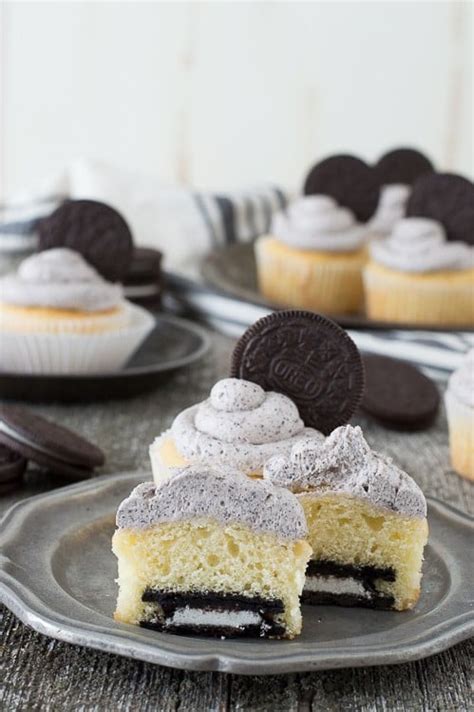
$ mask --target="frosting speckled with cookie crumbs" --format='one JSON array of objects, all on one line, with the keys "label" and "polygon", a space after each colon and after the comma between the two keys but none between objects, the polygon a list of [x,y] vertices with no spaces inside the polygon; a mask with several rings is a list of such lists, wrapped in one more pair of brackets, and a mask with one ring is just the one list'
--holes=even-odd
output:
[{"label": "frosting speckled with cookie crumbs", "polygon": [[365,500],[374,506],[392,511],[405,516],[421,518],[426,517],[427,510],[425,497],[419,487],[410,476],[395,465],[391,459],[373,451],[367,443],[359,426],[346,425],[338,428],[319,446],[315,443],[303,443],[296,445],[288,456],[277,456],[270,459],[265,465],[264,478],[298,493],[310,492],[323,495],[329,492],[342,493]]},{"label": "frosting speckled with cookie crumbs", "polygon": [[309,439],[324,440],[324,436],[317,430],[305,426],[294,403],[285,395],[274,392],[267,392],[257,384],[237,378],[227,378],[215,384],[208,399],[187,409],[177,416],[171,427],[171,433],[178,451],[183,457],[209,465],[219,462],[246,472],[260,471],[267,459],[276,453],[287,453],[297,441]]},{"label": "frosting speckled with cookie crumbs", "polygon": [[286,540],[299,540],[307,537],[307,524],[301,504],[289,490],[274,485],[270,482],[252,480],[240,472],[230,468],[221,468],[218,472],[204,466],[190,466],[176,471],[171,478],[158,487],[151,483],[142,483],[119,506],[116,521],[118,527],[143,529],[157,524],[198,520],[213,520],[223,525],[242,524],[257,532],[269,533]]},{"label": "frosting speckled with cookie crumbs", "polygon": [[21,263],[16,273],[6,275],[0,279],[0,302],[13,306],[26,307],[37,307],[85,311],[90,312],[104,311],[118,307],[123,300],[123,288],[118,284],[112,284],[103,279],[95,269],[86,262],[80,254],[68,248],[54,248],[30,256]]}]

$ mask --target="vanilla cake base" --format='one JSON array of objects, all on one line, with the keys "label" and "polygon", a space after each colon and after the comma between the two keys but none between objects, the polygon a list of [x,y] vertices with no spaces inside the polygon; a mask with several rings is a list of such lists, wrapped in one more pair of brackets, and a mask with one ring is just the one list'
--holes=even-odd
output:
[{"label": "vanilla cake base", "polygon": [[404,516],[377,508],[366,502],[340,493],[318,494],[305,493],[298,496],[305,512],[309,530],[309,542],[313,550],[313,555],[308,565],[302,601],[318,605],[326,603],[397,610],[411,609],[419,598],[423,552],[428,536],[427,519]]},{"label": "vanilla cake base", "polygon": [[115,619],[121,622],[135,624],[161,631],[186,634],[195,633],[218,636],[286,637],[291,639],[302,630],[299,597],[303,584],[306,564],[311,552],[305,540],[282,540],[268,533],[257,533],[240,524],[221,526],[209,519],[155,524],[144,529],[118,529],[113,536],[113,550],[118,558],[119,590]]}]

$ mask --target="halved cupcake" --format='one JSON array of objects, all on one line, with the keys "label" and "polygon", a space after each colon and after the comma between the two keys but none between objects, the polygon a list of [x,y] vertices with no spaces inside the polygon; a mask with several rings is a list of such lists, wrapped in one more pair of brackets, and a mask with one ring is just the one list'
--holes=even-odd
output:
[{"label": "halved cupcake", "polygon": [[113,538],[113,550],[118,559],[119,589],[115,620],[161,631],[184,634],[197,633],[221,637],[294,638],[301,630],[300,596],[304,581],[304,573],[311,550],[305,539],[307,531],[303,510],[296,497],[286,490],[261,481],[256,483],[238,471],[191,467],[180,470],[159,487],[149,483],[139,485],[120,506],[117,515],[117,529]]},{"label": "halved cupcake", "polygon": [[424,546],[428,535],[425,498],[416,483],[390,460],[372,451],[364,438],[360,428],[347,425],[338,428],[320,445],[306,442],[295,446],[289,457],[274,457],[265,466],[265,477],[276,484],[288,487],[297,496],[304,509],[309,529],[309,539],[313,552],[306,574],[303,601],[312,604],[334,604],[396,610],[412,609],[419,597]]}]

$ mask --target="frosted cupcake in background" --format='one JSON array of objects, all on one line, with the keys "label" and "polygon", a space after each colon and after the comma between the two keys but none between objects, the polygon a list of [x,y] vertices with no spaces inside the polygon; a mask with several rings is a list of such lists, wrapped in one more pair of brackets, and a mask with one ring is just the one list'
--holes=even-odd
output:
[{"label": "frosted cupcake in background", "polygon": [[474,349],[468,353],[460,367],[450,377],[445,397],[449,428],[451,460],[453,468],[459,474],[474,481]]},{"label": "frosted cupcake in background", "polygon": [[388,238],[372,242],[370,249],[370,260],[364,271],[367,313],[369,318],[381,321],[431,325],[459,325],[468,326],[474,324],[474,248],[463,242],[448,241],[443,226],[437,221],[425,218],[409,217],[398,222]]},{"label": "frosted cupcake in background", "polygon": [[304,196],[295,201],[286,212],[278,214],[273,223],[272,234],[259,237],[255,246],[259,286],[263,295],[275,303],[334,314],[359,312],[363,306],[362,270],[367,258],[365,244],[368,238],[367,223],[375,212],[379,198],[380,187],[374,169],[363,161],[351,155],[337,155],[328,158],[313,166],[306,177],[303,188]]},{"label": "frosted cupcake in background", "polygon": [[260,237],[256,243],[255,249],[260,290],[265,297],[276,303],[330,313],[347,313],[360,311],[363,306],[362,270],[367,258],[366,248],[367,228],[357,221],[353,213],[348,208],[340,207],[332,197],[323,195],[313,195],[299,198],[283,213],[277,214],[273,222],[272,234]]},{"label": "frosted cupcake in background", "polygon": [[122,286],[107,281],[77,253],[67,248],[56,248],[30,256],[21,263],[17,272],[0,278],[0,368],[4,371],[31,373],[81,373],[121,368],[153,327],[153,318],[144,310],[131,305],[123,297]]}]

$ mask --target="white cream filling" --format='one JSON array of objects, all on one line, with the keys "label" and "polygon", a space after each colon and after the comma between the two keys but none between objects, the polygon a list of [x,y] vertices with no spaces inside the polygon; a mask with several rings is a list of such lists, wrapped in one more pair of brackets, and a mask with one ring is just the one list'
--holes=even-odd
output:
[{"label": "white cream filling", "polygon": [[366,590],[362,582],[351,577],[343,578],[332,576],[307,576],[305,583],[304,590],[312,592],[331,593],[337,595],[343,594],[360,596],[366,598],[371,598],[371,594]]},{"label": "white cream filling", "polygon": [[166,625],[177,625],[208,626],[240,628],[250,625],[260,625],[262,621],[260,614],[253,611],[220,611],[204,610],[186,606],[181,608],[177,608],[172,617],[166,620]]}]

